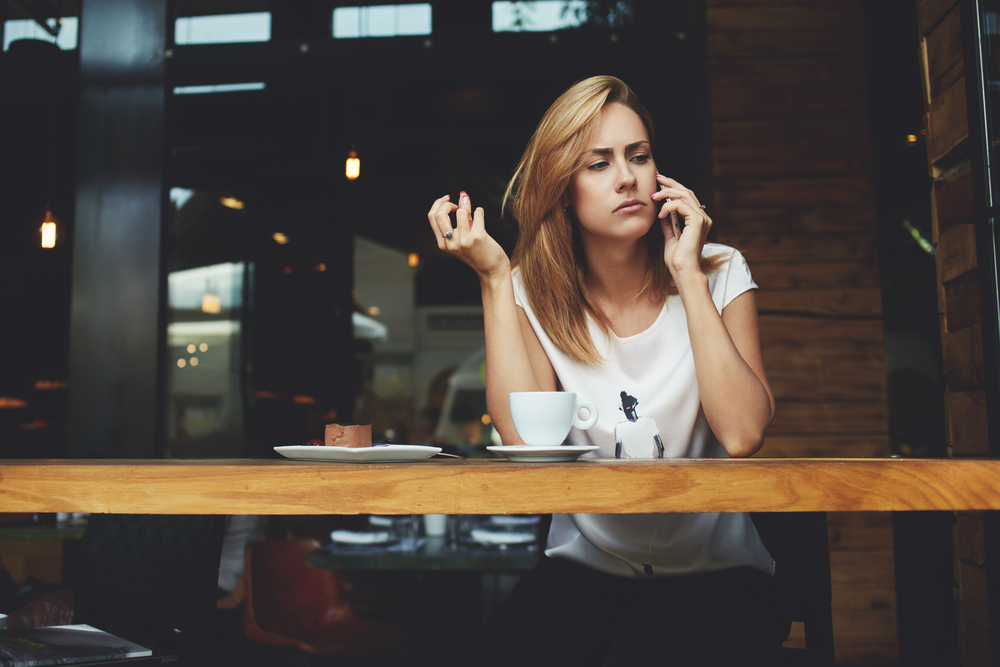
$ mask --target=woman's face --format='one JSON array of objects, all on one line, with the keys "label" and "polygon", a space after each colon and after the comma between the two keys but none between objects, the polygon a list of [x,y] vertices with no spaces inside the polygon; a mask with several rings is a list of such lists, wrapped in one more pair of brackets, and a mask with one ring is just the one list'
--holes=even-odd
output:
[{"label": "woman's face", "polygon": [[588,150],[583,167],[573,174],[566,192],[567,201],[578,219],[584,240],[635,240],[647,233],[655,220],[659,208],[649,197],[657,191],[656,171],[646,128],[637,114],[624,105],[612,103],[602,109],[599,129],[594,143]]}]

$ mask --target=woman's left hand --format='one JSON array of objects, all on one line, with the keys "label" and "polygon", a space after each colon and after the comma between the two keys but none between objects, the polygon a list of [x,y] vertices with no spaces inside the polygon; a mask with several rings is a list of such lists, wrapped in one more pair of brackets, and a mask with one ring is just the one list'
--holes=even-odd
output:
[{"label": "woman's left hand", "polygon": [[[712,226],[712,222],[694,192],[673,179],[658,174],[656,178],[658,183],[664,187],[652,196],[653,201],[663,202],[659,217],[665,241],[664,248],[664,260],[675,281],[679,283],[684,277],[701,273],[701,251]],[[673,225],[671,212],[684,219],[684,228],[682,232]]]}]

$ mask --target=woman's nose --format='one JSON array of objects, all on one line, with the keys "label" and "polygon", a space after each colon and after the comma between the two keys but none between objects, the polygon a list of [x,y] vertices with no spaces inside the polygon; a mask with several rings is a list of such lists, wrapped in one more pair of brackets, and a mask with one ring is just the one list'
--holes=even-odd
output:
[{"label": "woman's nose", "polygon": [[618,166],[618,190],[623,190],[631,188],[637,183],[637,179],[630,166],[627,162]]}]

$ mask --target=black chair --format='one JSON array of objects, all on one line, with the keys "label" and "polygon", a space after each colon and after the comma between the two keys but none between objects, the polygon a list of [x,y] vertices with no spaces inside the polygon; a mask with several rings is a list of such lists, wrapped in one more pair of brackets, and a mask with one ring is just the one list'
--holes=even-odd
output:
[{"label": "black chair", "polygon": [[829,548],[825,512],[792,512],[787,513],[751,513],[751,517],[764,544],[776,562],[775,578],[792,614],[792,620],[804,624],[806,649],[782,649],[781,667],[834,666],[834,649],[831,600],[831,582]]},{"label": "black chair", "polygon": [[122,515],[93,514],[90,518],[80,546],[75,576],[76,606],[75,621],[89,624],[137,643],[179,653],[183,662],[196,664],[211,642],[222,540],[225,522],[222,516]]}]

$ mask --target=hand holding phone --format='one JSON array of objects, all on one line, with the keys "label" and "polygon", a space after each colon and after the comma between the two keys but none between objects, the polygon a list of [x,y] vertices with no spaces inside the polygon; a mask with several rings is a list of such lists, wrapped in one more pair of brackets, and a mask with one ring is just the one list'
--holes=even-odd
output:
[{"label": "hand holding phone", "polygon": [[[678,240],[685,226],[684,218],[674,211],[669,213],[675,236]],[[658,183],[658,191],[664,189],[663,185]],[[668,202],[673,200],[667,199]]]}]

